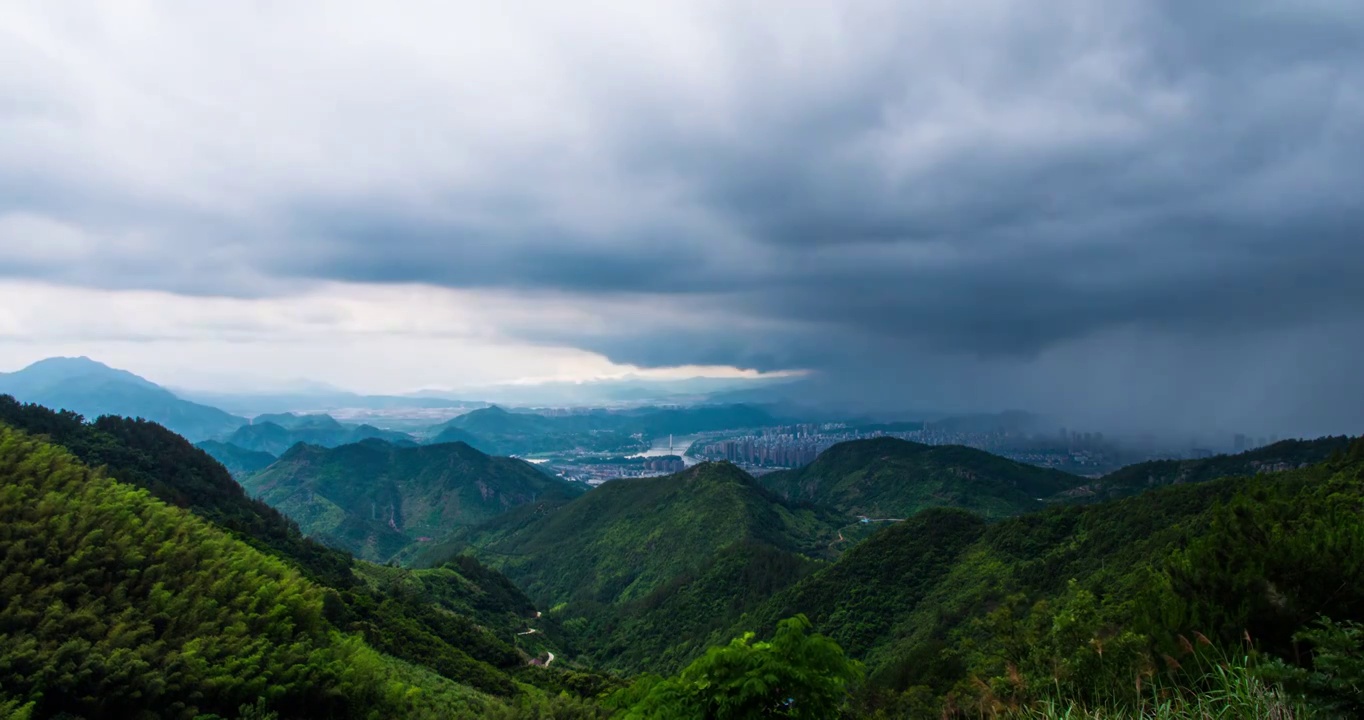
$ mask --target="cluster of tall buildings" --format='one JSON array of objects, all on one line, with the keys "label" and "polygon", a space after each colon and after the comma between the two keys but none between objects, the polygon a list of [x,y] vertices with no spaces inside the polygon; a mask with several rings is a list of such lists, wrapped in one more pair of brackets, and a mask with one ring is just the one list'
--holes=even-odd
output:
[{"label": "cluster of tall buildings", "polygon": [[735,440],[728,440],[708,445],[702,448],[699,454],[710,459],[722,459],[734,463],[762,467],[799,467],[813,462],[823,448],[816,442],[776,442],[766,438],[742,438]]},{"label": "cluster of tall buildings", "polygon": [[685,464],[683,460],[680,456],[662,456],[664,457],[648,458],[642,464],[643,470],[653,473],[668,474],[679,472],[685,468]]},{"label": "cluster of tall buildings", "polygon": [[844,423],[827,423],[777,426],[762,429],[755,434],[717,441],[695,447],[692,454],[709,460],[723,460],[753,468],[796,468],[812,463],[820,453],[832,446],[845,441],[890,435],[907,439],[914,433],[862,432],[848,428]]},{"label": "cluster of tall buildings", "polygon": [[591,462],[583,462],[553,466],[559,476],[569,480],[579,481],[595,486],[610,480],[625,478],[652,477],[676,473],[685,469],[685,461],[679,456],[662,456],[633,461],[622,462],[609,460],[597,463]]},{"label": "cluster of tall buildings", "polygon": [[806,424],[766,428],[746,436],[713,441],[693,447],[692,454],[704,459],[729,461],[753,469],[798,467],[812,463],[821,452],[836,444],[846,441],[888,436],[931,445],[964,445],[1032,464],[1078,471],[1088,471],[1109,465],[1110,444],[1102,433],[1072,432],[1062,429],[1058,437],[1049,433],[1031,436],[1020,432],[966,432],[928,427],[913,430],[891,431],[880,429],[860,429],[838,424]]}]

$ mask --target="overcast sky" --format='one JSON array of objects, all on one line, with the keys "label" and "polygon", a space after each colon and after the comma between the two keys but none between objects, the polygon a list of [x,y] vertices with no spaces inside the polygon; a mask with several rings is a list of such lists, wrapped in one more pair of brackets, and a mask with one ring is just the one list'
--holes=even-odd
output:
[{"label": "overcast sky", "polygon": [[1022,406],[1088,420],[1291,432],[1364,431],[1364,2],[1356,0],[1040,0],[571,2],[10,2],[0,3],[0,369],[14,369],[48,354],[86,354],[172,384],[226,387],[301,377],[373,392],[539,378],[589,378],[643,370],[660,376],[808,370],[826,395],[892,406],[982,409]]}]

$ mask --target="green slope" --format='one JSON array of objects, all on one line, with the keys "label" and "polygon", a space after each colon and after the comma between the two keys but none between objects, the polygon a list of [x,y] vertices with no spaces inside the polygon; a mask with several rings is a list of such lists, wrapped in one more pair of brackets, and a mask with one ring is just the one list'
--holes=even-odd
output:
[{"label": "green slope", "polygon": [[529,506],[466,533],[474,552],[519,584],[540,606],[555,608],[554,618],[578,634],[576,649],[608,667],[628,670],[674,665],[702,645],[670,653],[669,649],[693,639],[702,639],[775,591],[815,569],[813,558],[825,555],[845,517],[812,509],[793,509],[762,489],[751,477],[727,463],[706,463],[668,477],[618,480],[607,483],[567,504]]},{"label": "green slope", "polygon": [[241,480],[246,490],[293,518],[307,534],[369,560],[386,561],[415,545],[444,537],[458,527],[479,524],[516,507],[532,502],[570,499],[582,491],[582,487],[550,476],[520,460],[488,456],[462,443],[402,448],[376,439],[330,449],[304,445],[295,446],[272,465]]},{"label": "green slope", "polygon": [[203,518],[233,532],[256,547],[289,558],[311,578],[342,587],[351,581],[351,560],[347,555],[307,540],[292,521],[263,502],[251,499],[222,465],[178,435],[155,423],[110,416],[88,423],[78,414],[54,411],[38,405],[20,403],[10,396],[0,396],[0,422],[63,446],[87,466],[104,467],[119,480],[146,489],[166,503],[191,510]]},{"label": "green slope", "polygon": [[243,477],[267,467],[278,459],[275,455],[266,452],[250,450],[228,443],[210,440],[198,443],[194,446],[207,453],[226,468],[234,478]]},{"label": "green slope", "polygon": [[1198,459],[1149,461],[1124,467],[1096,480],[1059,494],[1056,499],[1075,502],[1096,502],[1129,496],[1156,487],[1174,484],[1201,482],[1234,475],[1250,475],[1301,468],[1324,461],[1333,454],[1347,449],[1352,441],[1349,437],[1339,436],[1307,440],[1287,440],[1239,454]]},{"label": "green slope", "polygon": [[1346,579],[1364,576],[1364,441],[1356,441],[1350,456],[1298,470],[1164,487],[1122,500],[1084,506],[1061,506],[988,524],[959,510],[933,509],[879,531],[837,561],[773,596],[730,629],[767,630],[780,618],[799,611],[869,665],[871,681],[864,701],[894,716],[936,717],[947,707],[971,715],[1058,696],[1082,703],[1112,702],[1165,655],[1175,659],[1188,655],[1186,639],[1200,633],[1227,655],[1242,651],[1247,632],[1261,653],[1308,662],[1291,636],[1322,615],[1338,620],[1364,620],[1364,587]]},{"label": "green slope", "polygon": [[497,446],[486,442],[468,431],[461,428],[447,425],[427,441],[428,444],[446,444],[459,442],[464,443],[480,451],[489,454],[496,454]]},{"label": "green slope", "polygon": [[234,715],[239,706],[261,699],[287,717],[332,718],[410,715],[479,716],[490,704],[484,696],[378,654],[355,636],[342,635],[328,620],[327,592],[282,562],[250,547],[186,511],[167,506],[147,493],[85,469],[64,451],[0,425],[0,591],[7,600],[0,610],[0,693],[7,699],[33,703],[36,718],[71,713],[88,718],[160,717],[193,718],[204,712]]},{"label": "green slope", "polygon": [[960,509],[933,508],[879,531],[844,554],[839,561],[772,597],[742,622],[742,627],[770,632],[780,620],[802,612],[853,656],[863,657],[873,648],[884,644],[896,619],[908,615],[939,582],[950,572],[965,548],[976,542],[986,530],[986,522],[978,516]]},{"label": "green slope", "polygon": [[964,508],[995,519],[1043,508],[1043,499],[1081,484],[1082,479],[1062,472],[1028,465],[963,446],[932,446],[891,438],[879,438],[841,443],[823,452],[814,463],[799,469],[768,474],[759,479],[764,486],[786,499],[824,504],[852,514],[880,518],[905,518],[926,507],[944,506]]},{"label": "green slope", "polygon": [[[465,557],[431,571],[424,571],[418,583],[363,562],[355,562],[348,554],[326,547],[304,537],[295,524],[261,501],[250,499],[222,466],[180,437],[153,423],[108,417],[87,425],[78,414],[60,413],[0,396],[0,423],[56,441],[90,465],[104,466],[111,475],[146,489],[165,502],[184,507],[259,550],[287,562],[315,582],[334,591],[328,615],[341,629],[363,635],[373,646],[412,664],[407,674],[427,675],[442,683],[444,677],[500,694],[515,693],[515,682],[507,673],[519,676],[526,671],[517,649],[524,647],[516,633],[524,628],[530,603],[507,579]],[[553,625],[535,637],[541,646],[556,647]],[[536,682],[556,682],[555,678],[530,678]],[[455,597],[466,598],[462,606],[454,601]],[[539,645],[526,649],[537,654]]]}]

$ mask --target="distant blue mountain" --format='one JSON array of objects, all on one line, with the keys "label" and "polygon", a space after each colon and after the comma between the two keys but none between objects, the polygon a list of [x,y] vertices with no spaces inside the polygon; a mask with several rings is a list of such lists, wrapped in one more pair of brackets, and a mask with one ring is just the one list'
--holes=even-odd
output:
[{"label": "distant blue mountain", "polygon": [[231,432],[247,421],[217,408],[187,401],[158,385],[127,371],[113,368],[85,357],[73,358],[58,357],[39,361],[17,372],[0,374],[0,394],[8,394],[21,401],[75,412],[92,419],[104,415],[138,417],[158,423],[192,441],[198,441]]},{"label": "distant blue mountain", "polygon": [[418,444],[412,436],[398,431],[385,430],[369,425],[344,424],[326,414],[304,415],[282,413],[261,416],[235,430],[224,441],[239,448],[279,456],[298,443],[331,448],[371,439],[379,439],[400,446],[414,446]]}]

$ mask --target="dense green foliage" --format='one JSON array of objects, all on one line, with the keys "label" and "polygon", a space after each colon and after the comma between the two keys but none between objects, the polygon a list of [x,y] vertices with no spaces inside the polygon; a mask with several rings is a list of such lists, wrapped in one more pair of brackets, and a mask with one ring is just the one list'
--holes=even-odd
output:
[{"label": "dense green foliage", "polygon": [[240,478],[263,469],[273,463],[278,457],[266,452],[248,450],[232,444],[219,441],[210,441],[197,442],[195,446],[204,451],[226,468],[234,478]]},{"label": "dense green foliage", "polygon": [[1275,720],[1343,720],[1344,716],[1335,714],[1328,708],[1287,690],[1281,685],[1265,679],[1265,666],[1247,655],[1211,657],[1196,673],[1183,672],[1185,682],[1174,681],[1163,675],[1154,676],[1140,688],[1140,697],[1135,693],[1125,699],[1111,699],[1095,703],[1079,703],[1061,698],[1048,698],[1022,707],[1005,709],[999,715],[1016,720],[1101,720],[1121,718],[1140,718],[1152,720],[1266,719]]},{"label": "dense green foliage", "polygon": [[1187,460],[1162,460],[1139,463],[1116,470],[1100,479],[1059,494],[1058,499],[1083,502],[1096,502],[1129,496],[1163,485],[1208,481],[1223,477],[1260,474],[1301,468],[1327,460],[1334,454],[1345,451],[1350,445],[1350,437],[1340,436],[1306,440],[1286,440],[1239,454]]},{"label": "dense green foliage", "polygon": [[154,423],[111,416],[102,417],[91,424],[72,412],[56,412],[38,405],[22,404],[7,396],[0,396],[0,423],[43,437],[67,449],[86,465],[105,468],[120,481],[146,489],[164,502],[190,510],[257,547],[289,558],[309,576],[330,585],[345,586],[351,583],[350,557],[305,539],[295,524],[263,502],[251,499],[220,464],[183,438]]},{"label": "dense green foliage", "polygon": [[[1091,704],[1138,701],[1136,689],[1159,668],[1187,667],[1193,647],[1184,638],[1208,637],[1211,647],[1244,648],[1244,638],[1252,638],[1255,651],[1305,663],[1308,658],[1292,638],[1320,614],[1339,620],[1358,620],[1364,612],[1364,587],[1344,579],[1364,576],[1364,516],[1360,512],[1364,443],[1355,444],[1355,458],[1293,472],[1169,487],[1122,501],[1080,508],[1058,508],[989,525],[979,540],[960,551],[950,569],[910,612],[896,616],[889,633],[864,654],[872,670],[871,704],[936,713],[945,707],[987,713],[1056,697]],[[852,601],[861,588],[856,584],[824,607]],[[890,539],[878,534],[867,545]]]},{"label": "dense green foliage", "polygon": [[734,465],[709,462],[672,476],[611,481],[566,505],[523,508],[466,533],[474,552],[515,581],[542,607],[556,608],[552,615],[577,638],[574,648],[606,667],[632,670],[681,666],[705,648],[704,641],[712,632],[726,628],[738,615],[817,567],[811,558],[826,555],[839,526],[848,520],[836,514],[788,507]]},{"label": "dense green foliage", "polygon": [[107,417],[87,425],[80,416],[16,402],[0,396],[0,423],[20,428],[60,443],[89,464],[105,466],[110,474],[151,491],[158,498],[185,508],[231,532],[240,540],[288,562],[331,591],[323,595],[328,619],[339,628],[361,634],[391,654],[415,664],[406,674],[430,675],[441,683],[440,675],[496,693],[514,692],[508,671],[522,672],[515,650],[515,632],[529,612],[529,601],[502,576],[463,557],[437,571],[430,571],[415,589],[410,583],[379,582],[374,573],[386,572],[303,537],[296,526],[263,502],[250,499],[220,465],[182,438],[152,423]]},{"label": "dense green foliage", "polygon": [[207,439],[231,431],[242,424],[245,420],[212,407],[183,400],[164,388],[126,371],[117,370],[86,358],[50,358],[13,373],[0,373],[0,393],[14,396],[23,401],[74,412],[87,416],[116,415],[151,420],[193,440]]},{"label": "dense green foliage", "polygon": [[1317,699],[1319,707],[1353,717],[1364,717],[1364,624],[1353,621],[1340,623],[1324,618],[1293,635],[1296,648],[1305,648],[1310,654],[1311,664],[1291,663],[1277,658],[1259,673],[1263,677],[1281,683],[1292,693]]},{"label": "dense green foliage", "polygon": [[965,508],[991,519],[1042,509],[1044,498],[1079,485],[1082,479],[1062,472],[1028,465],[963,446],[933,446],[887,437],[841,443],[822,453],[815,462],[802,468],[763,475],[760,480],[765,487],[788,499],[827,505],[848,513],[876,518],[905,518],[926,507],[945,506]]},{"label": "dense green foliage", "polygon": [[241,480],[245,489],[294,518],[309,535],[366,559],[385,562],[416,545],[443,537],[456,528],[481,523],[518,506],[543,500],[564,501],[582,493],[582,486],[555,478],[520,460],[489,456],[461,443],[424,446],[396,446],[376,439],[330,449],[297,445],[270,466]]},{"label": "dense green foliage", "polygon": [[[169,716],[605,718],[613,707],[630,717],[943,717],[1199,717],[1214,710],[1226,716],[1349,717],[1364,709],[1364,570],[1364,440],[1281,444],[1233,458],[1140,466],[1117,473],[1098,491],[1131,497],[1103,502],[1057,503],[1017,516],[1063,474],[1012,474],[1002,459],[885,440],[835,448],[817,484],[851,512],[901,500],[922,509],[901,523],[859,524],[835,509],[785,500],[730,464],[704,464],[672,477],[613,481],[589,493],[544,491],[563,484],[523,462],[486,457],[463,445],[400,448],[373,439],[333,450],[294,447],[291,470],[274,481],[321,500],[299,506],[321,518],[345,502],[362,511],[394,492],[387,517],[343,517],[333,541],[393,530],[403,558],[450,558],[420,570],[360,562],[305,538],[296,525],[246,493],[204,452],[154,423],[106,417],[95,421],[1,398],[0,428],[0,718],[72,712],[89,717]],[[667,680],[648,674],[603,702],[622,683],[588,669],[680,674]],[[444,542],[413,542],[422,517],[432,533],[457,528]],[[497,495],[507,488],[539,488],[506,503]],[[327,418],[297,420],[298,425],[325,427]]]},{"label": "dense green foliage", "polygon": [[613,480],[567,504],[529,518],[514,514],[489,523],[472,536],[475,550],[528,591],[530,596],[547,605],[572,600],[613,603],[641,598],[680,575],[704,566],[713,555],[736,542],[755,540],[787,551],[817,553],[831,540],[833,529],[828,517],[810,509],[794,510],[763,491],[748,475],[728,463],[705,463],[668,477]]},{"label": "dense green foliage", "polygon": [[740,625],[766,632],[781,619],[798,613],[808,615],[818,628],[855,656],[864,657],[872,648],[883,644],[895,621],[908,615],[949,572],[965,548],[977,541],[987,529],[983,519],[959,509],[929,509],[902,523],[893,524],[845,553],[840,560],[777,594],[741,621]]},{"label": "dense green foliage", "polygon": [[755,642],[753,633],[748,633],[724,646],[712,648],[675,677],[649,684],[645,695],[625,713],[626,720],[740,720],[769,717],[820,720],[836,717],[847,702],[852,685],[861,679],[861,665],[848,659],[838,645],[824,636],[809,634],[810,622],[801,615],[780,622],[771,641]]},{"label": "dense green foliage", "polygon": [[66,711],[90,717],[134,717],[147,711],[163,717],[194,717],[200,712],[230,713],[259,697],[291,717],[365,717],[373,710],[402,708],[406,687],[388,681],[384,660],[356,638],[339,635],[326,620],[324,591],[281,562],[255,550],[188,513],[165,505],[146,492],[108,479],[81,466],[65,452],[0,426],[0,589],[0,688],[34,705],[38,717]]}]

